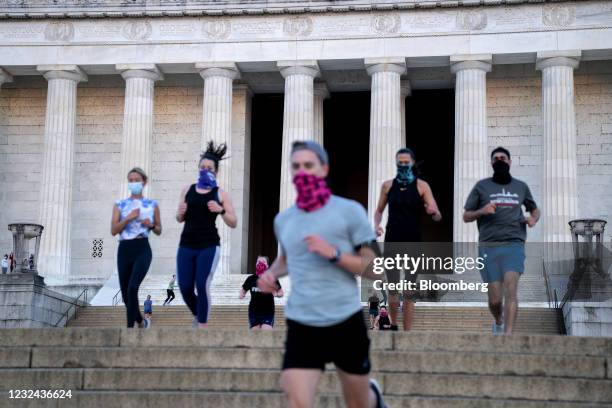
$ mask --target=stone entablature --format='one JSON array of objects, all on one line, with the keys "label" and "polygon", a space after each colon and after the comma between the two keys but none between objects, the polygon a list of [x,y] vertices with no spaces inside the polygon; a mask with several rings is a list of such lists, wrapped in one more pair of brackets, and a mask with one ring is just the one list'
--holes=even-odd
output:
[{"label": "stone entablature", "polygon": [[[320,1],[302,2],[277,0],[262,2],[249,2],[238,0],[223,1],[195,0],[77,0],[57,2],[53,0],[0,0],[0,18],[93,18],[116,17],[150,17],[220,15],[322,13],[330,12],[335,13],[355,11],[366,12],[376,11],[445,8],[465,8],[479,6],[512,6],[533,2],[533,0],[384,0],[366,0]],[[562,9],[552,17],[566,19],[569,15]],[[467,23],[479,25],[484,22],[477,18],[473,21],[470,16]],[[539,0],[540,3],[558,3],[569,0]]]},{"label": "stone entablature", "polygon": [[[606,1],[577,1],[517,5],[510,7],[489,7],[395,10],[391,11],[276,15],[245,15],[214,17],[184,17],[144,18],[4,20],[0,25],[0,58],[8,65],[29,66],[58,63],[56,47],[62,47],[62,63],[89,65],[94,52],[96,64],[137,63],[191,64],[200,60],[233,61],[237,63],[301,59],[340,60],[402,56],[415,59],[415,65],[407,61],[408,66],[449,66],[448,55],[492,53],[494,64],[535,62],[536,52],[580,48],[583,60],[612,58],[609,49],[612,36],[612,5]],[[260,64],[244,72],[277,71],[272,63],[268,68]],[[321,70],[348,69],[343,66],[331,67],[322,64]],[[35,73],[19,72],[20,76]],[[196,72],[178,70],[172,72]]]}]

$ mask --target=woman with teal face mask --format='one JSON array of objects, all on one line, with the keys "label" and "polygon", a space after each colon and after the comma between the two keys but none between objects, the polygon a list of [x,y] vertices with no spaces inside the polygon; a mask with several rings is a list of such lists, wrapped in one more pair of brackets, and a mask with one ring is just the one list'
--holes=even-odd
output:
[{"label": "woman with teal face mask", "polygon": [[148,239],[149,232],[153,231],[156,235],[160,235],[162,230],[159,206],[155,200],[145,198],[142,193],[148,178],[144,171],[139,168],[134,168],[128,172],[128,188],[130,196],[115,203],[112,216],[111,231],[112,236],[119,234],[119,244],[117,261],[119,280],[123,301],[126,307],[127,319],[127,327],[134,327],[136,322],[141,329],[145,324],[139,309],[138,296],[139,287],[147,273],[152,260],[152,254]]}]

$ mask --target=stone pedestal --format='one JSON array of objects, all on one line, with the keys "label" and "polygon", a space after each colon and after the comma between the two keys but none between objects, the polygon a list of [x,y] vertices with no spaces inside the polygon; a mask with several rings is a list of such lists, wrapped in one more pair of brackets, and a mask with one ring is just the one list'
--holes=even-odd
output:
[{"label": "stone pedestal", "polygon": [[[395,154],[404,144],[404,138],[402,130],[401,91],[400,76],[406,72],[405,58],[388,58],[386,59],[365,59],[366,71],[371,77],[370,141],[369,146],[368,210],[369,219],[373,221],[381,187],[384,181],[395,177],[396,171]],[[386,224],[383,218],[382,225]]]},{"label": "stone pedestal", "polygon": [[319,75],[319,69],[316,61],[279,61],[277,66],[285,80],[285,85],[281,165],[281,180],[279,206],[279,212],[293,205],[295,198],[295,189],[292,182],[290,163],[290,155],[293,142],[300,140],[313,140],[314,134],[314,78]]},{"label": "stone pedestal", "polygon": [[578,210],[576,139],[576,118],[574,106],[574,93],[573,70],[578,67],[581,53],[577,50],[567,52],[548,52],[538,53],[536,68],[542,71],[542,149],[543,153],[542,214],[543,242],[570,242],[571,238],[567,226],[568,221],[577,216]]},{"label": "stone pedestal", "polygon": [[456,76],[455,101],[455,166],[454,177],[453,242],[478,242],[478,233],[476,223],[463,223],[463,207],[469,193],[477,181],[486,177],[490,173],[487,134],[486,95],[486,73],[491,70],[492,55],[459,55],[451,57],[451,70]]},{"label": "stone pedestal", "polygon": [[[69,319],[74,312],[75,307],[69,308],[76,301],[69,297],[50,290],[46,288],[43,278],[35,273],[14,273],[0,276],[0,328],[24,328],[65,326],[64,314],[69,310]],[[80,305],[85,305],[81,300]]]},{"label": "stone pedestal", "polygon": [[40,213],[40,222],[45,228],[45,235],[42,240],[40,254],[40,272],[48,278],[55,276],[62,281],[70,274],[71,244],[72,188],[74,157],[74,142],[76,127],[77,83],[88,79],[77,65],[46,65],[37,67],[38,71],[43,73],[48,82],[47,103],[45,120],[44,143],[41,172]]},{"label": "stone pedestal", "polygon": [[127,187],[127,172],[134,167],[141,167],[150,178],[144,192],[146,196],[151,196],[151,165],[153,136],[154,86],[155,81],[163,79],[163,76],[155,64],[117,64],[116,69],[120,71],[126,82],[125,100],[124,105],[123,134],[121,153],[121,188],[118,198],[122,198],[129,195]]}]

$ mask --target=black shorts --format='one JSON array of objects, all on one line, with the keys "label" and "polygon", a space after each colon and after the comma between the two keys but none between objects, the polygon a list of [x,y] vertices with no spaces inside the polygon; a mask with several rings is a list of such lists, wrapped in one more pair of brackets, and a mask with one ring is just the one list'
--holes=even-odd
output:
[{"label": "black shorts", "polygon": [[265,325],[274,326],[274,313],[269,314],[265,314],[259,315],[251,312],[250,311],[248,315],[249,323],[249,327],[252,328],[255,326]]},{"label": "black shorts", "polygon": [[307,326],[287,318],[287,335],[282,369],[298,368],[317,369],[324,371],[326,363],[333,362],[337,368],[350,374],[364,375],[369,373],[371,368],[369,357],[369,350],[370,342],[362,311],[359,311],[344,321],[335,325],[326,327]]},{"label": "black shorts", "polygon": [[[415,242],[407,241],[390,241],[388,245],[384,246],[383,256],[387,258],[393,258],[397,255],[403,255],[400,242],[411,242],[409,249],[415,249]],[[401,270],[394,268],[385,269],[385,273],[388,283],[399,283],[401,278]],[[404,270],[403,276],[403,280],[414,284],[418,284],[418,274],[414,273],[414,274],[407,270]],[[419,297],[418,290],[410,291],[412,290],[404,290],[403,292],[405,300],[416,301]],[[393,296],[399,294],[400,291],[396,289],[388,289],[389,294]]]}]

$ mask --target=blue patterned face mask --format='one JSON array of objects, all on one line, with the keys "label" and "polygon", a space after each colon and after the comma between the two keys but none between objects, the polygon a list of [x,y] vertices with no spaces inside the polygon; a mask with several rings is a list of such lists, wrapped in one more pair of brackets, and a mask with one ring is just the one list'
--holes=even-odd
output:
[{"label": "blue patterned face mask", "polygon": [[197,188],[204,189],[211,189],[217,186],[216,178],[214,173],[207,169],[200,169],[198,182],[197,183]]},{"label": "blue patterned face mask", "polygon": [[134,195],[139,195],[142,193],[143,189],[143,183],[141,182],[129,182],[128,184],[128,188],[131,194]]},{"label": "blue patterned face mask", "polygon": [[413,166],[414,165],[410,164],[408,165],[397,165],[397,173],[396,177],[399,182],[405,184],[409,184],[413,182],[415,178],[415,177],[412,170]]}]

